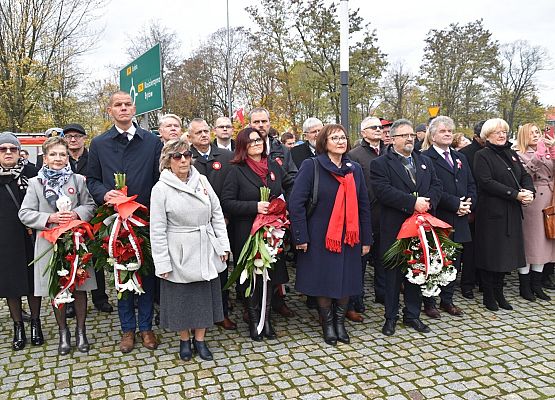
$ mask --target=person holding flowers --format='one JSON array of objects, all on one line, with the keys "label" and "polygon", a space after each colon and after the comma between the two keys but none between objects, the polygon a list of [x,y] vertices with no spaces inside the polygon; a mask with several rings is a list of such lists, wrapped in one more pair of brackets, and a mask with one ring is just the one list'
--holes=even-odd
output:
[{"label": "person holding flowers", "polygon": [[[360,165],[350,160],[346,155],[350,148],[346,130],[341,125],[331,124],[323,127],[316,140],[316,162],[311,159],[303,161],[296,177],[290,199],[289,206],[292,233],[297,251],[297,264],[296,289],[304,294],[317,297],[322,324],[324,341],[331,345],[336,345],[338,341],[349,344],[350,338],[344,325],[349,297],[362,293],[363,276],[360,264],[361,256],[368,254],[372,243],[371,210],[364,177]],[[317,203],[310,215],[307,215],[307,206],[310,202],[315,176],[315,168],[318,168]]]},{"label": "person holding flowers", "polygon": [[[63,225],[75,220],[88,221],[93,215],[95,208],[95,204],[86,187],[85,179],[82,175],[74,174],[69,165],[69,152],[67,142],[62,137],[51,137],[45,141],[42,147],[43,151],[43,165],[38,172],[38,176],[29,180],[29,185],[19,213],[20,220],[25,225],[38,231],[46,231],[52,228]],[[57,273],[55,269],[60,267],[49,265],[54,251],[52,244],[42,235],[38,233],[35,245],[34,280],[34,296],[53,297],[50,289],[52,280],[57,279],[61,271]],[[87,311],[87,291],[94,290],[97,286],[94,272],[91,263],[87,268],[82,271],[82,278],[76,282],[73,294],[77,324],[76,329],[76,347],[81,352],[88,352],[89,344],[86,335],[85,323]],[[65,309],[58,304],[53,303],[53,308],[60,334],[58,351],[59,355],[66,355],[71,351],[70,332],[67,326]]]},{"label": "person holding flowers", "polygon": [[13,350],[22,350],[27,343],[22,314],[22,296],[27,296],[31,315],[31,345],[40,345],[44,342],[40,321],[40,313],[41,297],[34,296],[33,289],[33,269],[26,266],[33,260],[33,251],[32,232],[23,225],[18,217],[18,212],[28,186],[28,180],[36,174],[35,168],[28,164],[24,164],[19,154],[21,147],[19,140],[12,133],[4,132],[0,134],[0,205],[0,220],[2,224],[0,231],[1,242],[0,253],[1,264],[0,297],[7,298],[8,307],[14,324],[14,334],[12,345]]},{"label": "person holding flowers", "polygon": [[179,139],[166,142],[162,151],[160,162],[160,181],[153,187],[151,200],[150,239],[156,274],[161,279],[160,294],[160,327],[180,332],[180,358],[188,362],[192,356],[191,342],[189,330],[194,330],[193,348],[203,360],[212,360],[213,357],[205,342],[206,329],[224,319],[221,287],[219,275],[227,267],[226,263],[230,250],[230,246],[225,222],[219,200],[207,178],[199,173],[191,164],[192,154],[188,142]]},{"label": "person holding flowers", "polygon": [[[269,200],[283,195],[287,196],[293,184],[293,180],[278,163],[268,157],[266,148],[267,144],[258,130],[250,127],[242,130],[238,133],[236,140],[235,156],[231,162],[233,165],[227,176],[223,187],[221,201],[224,212],[230,219],[234,259],[239,259],[245,244],[249,239],[252,227],[257,215],[268,215],[270,208]],[[240,284],[238,289],[245,293],[245,305],[248,310],[250,338],[255,341],[261,341],[265,338],[274,340],[277,336],[271,324],[270,309],[271,285],[279,285],[289,281],[284,259],[277,256],[269,269],[269,282],[264,290],[263,271],[255,276],[254,282],[249,280],[249,284]],[[269,198],[265,200],[261,199],[261,187],[269,187]],[[265,317],[263,329],[260,333],[257,327],[263,314]],[[263,293],[270,293],[265,302]],[[262,266],[257,268],[266,268]]]}]

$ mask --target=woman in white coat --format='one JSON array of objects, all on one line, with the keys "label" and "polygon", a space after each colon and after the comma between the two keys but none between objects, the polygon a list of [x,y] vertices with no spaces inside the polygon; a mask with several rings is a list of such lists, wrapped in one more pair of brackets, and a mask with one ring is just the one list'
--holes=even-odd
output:
[{"label": "woman in white coat", "polygon": [[192,353],[189,329],[194,329],[193,347],[202,359],[212,361],[213,357],[204,340],[206,329],[224,319],[221,296],[221,288],[218,274],[227,267],[225,262],[229,254],[230,246],[223,214],[218,198],[206,178],[191,165],[191,153],[188,143],[182,140],[171,140],[165,144],[160,160],[160,180],[154,187],[151,195],[150,228],[151,247],[157,276],[161,278],[160,289],[160,327],[180,332],[180,358],[186,361],[191,359]]},{"label": "woman in white coat", "polygon": [[[46,230],[76,219],[87,221],[92,218],[96,206],[86,187],[85,179],[82,175],[74,174],[69,165],[69,154],[67,142],[62,137],[51,137],[45,141],[42,147],[44,152],[42,168],[38,171],[38,176],[29,180],[28,188],[19,212],[19,218],[23,224],[38,231]],[[85,325],[87,306],[87,291],[93,290],[97,288],[94,270],[90,266],[88,270],[89,278],[73,292],[77,324],[76,331],[76,347],[81,352],[89,352],[89,344],[86,336]],[[45,269],[52,254],[52,250],[35,262],[34,275],[34,296],[49,297],[49,274],[45,274]],[[61,356],[67,354],[71,351],[69,327],[67,327],[65,308],[60,309],[54,308],[54,312],[60,331],[60,339],[58,351]],[[34,253],[36,257],[42,254],[53,245],[37,233]],[[56,200],[62,196],[70,197],[71,203],[71,211],[57,211]]]}]

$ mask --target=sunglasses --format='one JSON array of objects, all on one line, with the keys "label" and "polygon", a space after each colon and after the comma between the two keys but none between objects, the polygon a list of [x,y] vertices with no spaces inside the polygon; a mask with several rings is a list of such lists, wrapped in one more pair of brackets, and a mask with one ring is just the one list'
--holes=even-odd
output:
[{"label": "sunglasses", "polygon": [[178,152],[172,153],[171,152],[170,157],[175,160],[179,160],[183,157],[185,157],[187,159],[191,158],[192,156],[192,152],[188,150],[183,152]]},{"label": "sunglasses", "polygon": [[366,129],[375,130],[382,129],[382,128],[381,124],[380,126],[368,126],[362,130],[368,130]]},{"label": "sunglasses", "polygon": [[0,147],[0,153],[7,153],[8,149],[11,153],[17,153],[19,152],[19,148],[17,147]]}]

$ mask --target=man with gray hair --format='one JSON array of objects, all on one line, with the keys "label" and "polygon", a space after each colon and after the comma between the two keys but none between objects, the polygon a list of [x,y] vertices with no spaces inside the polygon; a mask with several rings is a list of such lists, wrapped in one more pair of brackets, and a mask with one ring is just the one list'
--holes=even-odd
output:
[{"label": "man with gray hair", "polygon": [[177,115],[173,114],[166,114],[161,116],[159,120],[159,129],[160,137],[163,143],[165,143],[170,140],[179,139],[183,134],[182,130],[182,126],[181,119]]},{"label": "man with gray hair", "polygon": [[291,151],[291,155],[294,162],[297,168],[300,168],[300,166],[305,159],[311,158],[316,155],[315,145],[316,147],[316,141],[318,134],[323,127],[322,121],[318,118],[310,117],[304,121],[303,126],[303,134],[305,139],[304,143],[294,147]]},{"label": "man with gray hair", "polygon": [[[433,163],[429,158],[414,151],[414,144],[416,137],[411,122],[405,119],[401,119],[393,122],[390,133],[392,144],[383,154],[372,162],[370,181],[377,200],[381,206],[380,215],[380,224],[381,232],[378,256],[382,257],[395,241],[400,228],[407,218],[415,212],[430,212],[438,206],[442,193],[442,185],[437,177]],[[403,323],[419,332],[430,332],[430,328],[420,321],[420,315],[422,299],[420,286],[408,281],[399,268],[385,268],[385,323],[381,332],[388,337],[394,334],[399,310],[399,299],[401,284],[404,283],[404,293],[405,307],[403,311]]]},{"label": "man with gray hair", "polygon": [[[477,194],[476,187],[469,164],[465,156],[451,148],[455,126],[453,120],[446,116],[438,116],[430,122],[429,129],[432,146],[421,153],[432,159],[438,178],[442,183],[443,189],[440,201],[436,210],[436,216],[451,225],[454,229],[451,238],[454,242],[465,244],[472,241],[468,218],[468,216],[475,207]],[[440,308],[453,316],[459,316],[463,314],[462,310],[453,303],[453,295],[456,281],[452,281],[446,286],[441,287],[440,298]],[[432,297],[425,297],[424,302],[424,313],[431,318],[440,318],[440,314],[436,307],[436,300]],[[460,270],[461,258],[459,251],[454,260],[455,269]]]},{"label": "man with gray hair", "polygon": [[[371,206],[372,227],[374,243],[369,254],[362,256],[362,260],[363,280],[365,275],[367,261],[370,261],[374,269],[374,284],[375,302],[383,304],[385,293],[385,275],[381,259],[378,255],[380,231],[379,219],[380,211],[380,206],[373,191],[370,178],[371,163],[385,151],[386,147],[381,139],[382,131],[382,126],[379,118],[370,116],[365,118],[361,123],[361,132],[362,140],[360,145],[353,149],[348,154],[349,158],[361,165],[367,188],[368,195]],[[364,292],[360,295],[351,297],[346,317],[355,322],[362,322],[363,317],[359,314],[365,311],[363,302]]]}]

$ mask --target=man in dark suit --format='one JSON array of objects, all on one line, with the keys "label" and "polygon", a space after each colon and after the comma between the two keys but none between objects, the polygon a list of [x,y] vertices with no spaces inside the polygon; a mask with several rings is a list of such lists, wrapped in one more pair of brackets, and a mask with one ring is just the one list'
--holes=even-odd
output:
[{"label": "man in dark suit", "polygon": [[[468,216],[475,206],[477,194],[476,187],[469,164],[465,156],[450,147],[453,140],[453,131],[455,127],[453,120],[445,116],[438,116],[430,123],[429,132],[433,146],[422,153],[432,159],[438,179],[442,182],[443,190],[439,204],[436,210],[436,217],[450,224],[454,230],[450,238],[455,242],[467,244],[472,241],[468,220]],[[451,281],[447,286],[441,287],[440,300],[440,308],[451,315],[458,316],[463,314],[462,310],[453,303],[453,297],[455,285],[455,281]],[[435,299],[427,296],[424,300],[424,311],[429,318],[439,318],[440,314],[436,307]],[[454,265],[458,272],[461,265],[460,253],[455,258]]]},{"label": "man in dark suit", "polygon": [[306,159],[314,157],[316,153],[315,146],[317,137],[323,126],[322,121],[317,118],[311,117],[304,121],[303,126],[304,143],[296,146],[291,149],[291,156],[297,168],[299,168],[303,161]]},{"label": "man in dark suit", "polygon": [[[399,119],[392,124],[390,133],[392,144],[383,155],[372,162],[370,182],[376,197],[381,206],[380,215],[380,222],[381,232],[379,253],[381,258],[395,241],[400,228],[404,221],[415,212],[426,212],[436,208],[441,197],[442,188],[441,183],[436,175],[432,161],[428,158],[414,151],[414,144],[416,137],[411,122],[405,119]],[[404,296],[405,304],[403,320],[404,324],[413,328],[419,332],[429,332],[430,328],[421,322],[420,318],[421,300],[421,291],[420,286],[409,282],[402,273],[400,268],[385,268],[385,323],[382,329],[383,334],[389,336],[394,334],[399,310],[399,298],[401,283],[404,283]]]},{"label": "man in dark suit", "polygon": [[[63,137],[68,144],[69,152],[69,161],[72,172],[86,176],[88,163],[88,151],[85,146],[86,132],[82,125],[73,123],[63,127]],[[95,274],[98,288],[91,291],[92,300],[95,308],[100,311],[109,313],[113,311],[113,307],[108,301],[108,296],[106,292],[105,278],[104,269],[95,270]],[[73,303],[68,303],[66,310],[66,316],[72,318],[75,314],[73,307]]]},{"label": "man in dark suit", "polygon": [[[129,196],[138,195],[137,202],[149,207],[152,188],[159,178],[159,163],[161,151],[163,146],[161,140],[155,135],[132,123],[136,110],[129,93],[120,91],[112,94],[107,110],[114,122],[114,126],[101,135],[94,138],[90,144],[87,174],[87,186],[96,203],[101,204],[116,197],[125,195],[120,191],[115,189],[115,183],[114,172],[126,173],[126,183]],[[120,344],[120,350],[124,353],[132,351],[135,343],[135,332],[137,325],[137,318],[140,333],[145,347],[149,349],[156,349],[158,344],[152,329],[153,303],[155,284],[155,275],[142,276],[144,294],[137,296],[138,318],[136,317],[134,307],[135,294],[128,292],[125,296],[118,300],[118,310],[122,331],[122,338]]]},{"label": "man in dark suit", "polygon": [[[188,130],[194,166],[201,174],[206,176],[218,197],[221,199],[221,195],[225,179],[230,169],[230,162],[233,157],[233,153],[210,142],[210,128],[204,119],[196,118],[190,122]],[[229,317],[229,289],[222,292],[222,299],[224,315],[224,321],[216,323],[227,330],[234,330],[238,327]],[[227,268],[219,274],[222,290],[228,279],[228,270]]]},{"label": "man in dark suit", "polygon": [[[353,149],[348,153],[348,157],[361,165],[366,183],[371,209],[373,239],[374,243],[369,254],[362,257],[363,279],[365,275],[367,261],[370,261],[374,269],[374,284],[375,302],[384,304],[385,286],[385,274],[379,253],[379,245],[380,227],[379,223],[380,207],[372,188],[370,178],[371,163],[385,151],[385,147],[381,139],[381,122],[379,118],[375,117],[367,117],[361,123],[361,132],[362,140],[360,145]],[[364,312],[363,293],[359,296],[354,296],[350,299],[347,316],[351,321],[360,322],[364,319],[359,313]]]},{"label": "man in dark suit", "polygon": [[[475,267],[476,263],[476,259],[474,238],[475,230],[474,215],[472,212],[469,217],[469,224],[472,240],[464,246],[462,257],[462,271],[460,280],[461,290],[463,297],[470,299],[474,298],[473,290],[476,283],[480,281],[479,274],[479,270]],[[474,165],[474,157],[477,151],[481,150],[485,144],[485,140],[480,137],[481,130],[485,120],[477,122],[474,128],[474,137],[472,143],[464,147],[460,152],[466,157],[473,176],[475,176]]]},{"label": "man in dark suit", "polygon": [[233,130],[233,126],[230,119],[227,117],[220,117],[216,119],[214,127],[214,132],[216,137],[213,143],[219,148],[225,149],[231,152],[235,152],[235,142],[232,138]]}]

